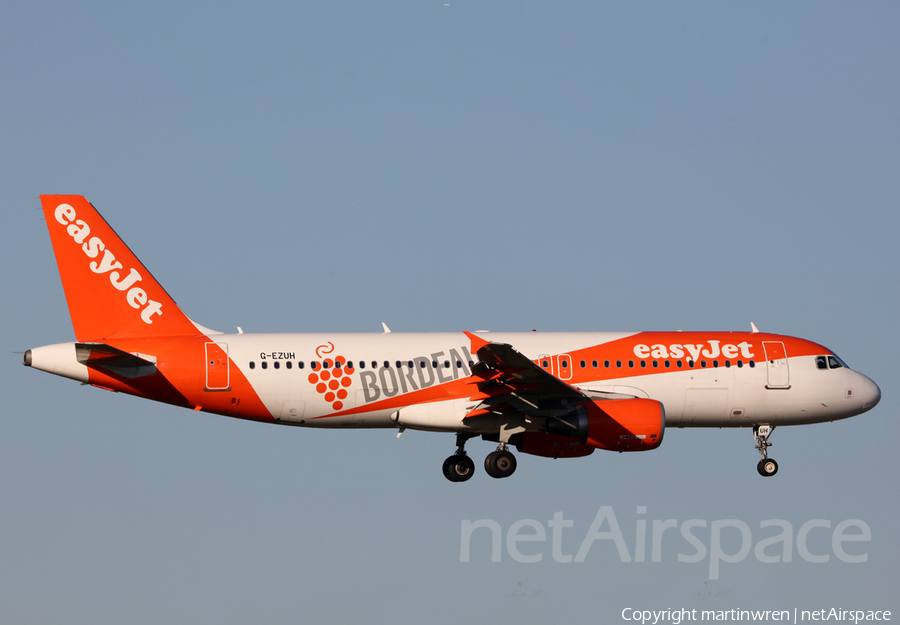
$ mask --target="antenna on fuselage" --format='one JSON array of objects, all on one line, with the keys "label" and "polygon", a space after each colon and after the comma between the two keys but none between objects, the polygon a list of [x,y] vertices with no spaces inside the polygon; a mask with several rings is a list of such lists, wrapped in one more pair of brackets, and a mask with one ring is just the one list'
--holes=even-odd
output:
[{"label": "antenna on fuselage", "polygon": [[750,326],[751,324],[751,332],[754,333],[759,333],[759,331],[758,329],[752,321],[751,320]]},{"label": "antenna on fuselage", "polygon": [[385,335],[387,333],[391,333],[391,331],[387,325],[385,324],[387,323],[382,322],[382,324],[384,331]]}]

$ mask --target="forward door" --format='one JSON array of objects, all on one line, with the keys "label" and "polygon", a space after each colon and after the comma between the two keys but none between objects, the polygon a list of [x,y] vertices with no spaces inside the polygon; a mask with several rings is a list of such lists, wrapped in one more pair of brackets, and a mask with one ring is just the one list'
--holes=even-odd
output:
[{"label": "forward door", "polygon": [[785,389],[790,387],[790,382],[787,356],[783,342],[777,341],[763,341],[763,347],[766,355],[767,365],[767,388],[774,389]]}]

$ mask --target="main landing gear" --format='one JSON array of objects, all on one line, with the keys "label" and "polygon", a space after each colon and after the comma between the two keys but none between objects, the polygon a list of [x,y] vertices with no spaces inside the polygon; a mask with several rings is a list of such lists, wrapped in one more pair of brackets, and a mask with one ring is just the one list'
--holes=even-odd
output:
[{"label": "main landing gear", "polygon": [[508,451],[506,443],[500,443],[498,449],[487,456],[485,460],[485,470],[491,477],[498,478],[503,478],[508,477],[513,474],[517,467],[517,463],[514,455]]},{"label": "main landing gear", "polygon": [[[457,438],[457,450],[455,454],[447,458],[443,464],[443,472],[445,477],[452,482],[463,482],[471,478],[475,470],[475,464],[467,455],[464,448],[465,442],[476,435],[458,433]],[[498,449],[487,456],[484,464],[485,470],[490,476],[498,479],[508,477],[513,474],[517,466],[516,458],[507,448],[507,443],[500,443]]]},{"label": "main landing gear", "polygon": [[466,481],[471,478],[475,470],[475,464],[467,455],[464,448],[465,443],[472,435],[457,433],[457,450],[455,454],[447,458],[443,464],[443,472],[445,477],[452,482],[461,482]]},{"label": "main landing gear", "polygon": [[773,444],[767,440],[774,430],[776,426],[760,425],[754,427],[753,432],[756,443],[756,448],[760,453],[762,457],[757,466],[757,470],[760,475],[766,477],[772,476],[776,474],[778,469],[778,463],[773,459],[768,458],[767,448]]}]

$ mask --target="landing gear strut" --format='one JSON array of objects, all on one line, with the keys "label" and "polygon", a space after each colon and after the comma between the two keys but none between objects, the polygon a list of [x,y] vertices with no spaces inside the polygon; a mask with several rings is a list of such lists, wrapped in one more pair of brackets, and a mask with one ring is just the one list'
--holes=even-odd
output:
[{"label": "landing gear strut", "polygon": [[465,451],[464,446],[466,441],[475,435],[459,433],[457,435],[457,450],[455,454],[447,458],[443,464],[443,473],[446,478],[452,482],[462,482],[471,478],[475,470],[475,464],[468,456]]},{"label": "landing gear strut", "polygon": [[517,463],[514,455],[508,451],[506,443],[501,442],[497,450],[489,454],[485,460],[485,470],[491,477],[498,478],[503,478],[508,477],[513,474],[517,467]]},{"label": "landing gear strut", "polygon": [[768,477],[775,475],[778,469],[778,463],[773,459],[768,458],[767,448],[773,444],[767,440],[774,430],[776,426],[760,425],[753,428],[754,438],[757,443],[756,448],[760,453],[762,457],[757,466],[757,471],[761,476]]}]

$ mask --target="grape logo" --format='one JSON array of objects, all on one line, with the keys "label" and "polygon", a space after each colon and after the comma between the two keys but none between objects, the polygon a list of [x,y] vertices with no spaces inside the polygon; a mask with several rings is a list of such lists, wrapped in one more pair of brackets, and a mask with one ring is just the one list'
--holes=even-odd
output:
[{"label": "grape logo", "polygon": [[322,359],[319,371],[310,373],[308,377],[309,383],[314,386],[317,393],[324,396],[325,401],[331,404],[333,410],[340,411],[344,406],[344,401],[348,395],[348,388],[352,383],[351,377],[354,372],[352,366],[348,367],[346,359],[339,355],[332,359],[325,356],[333,353],[335,349],[333,344],[329,342],[316,348],[316,354],[318,358]]}]

